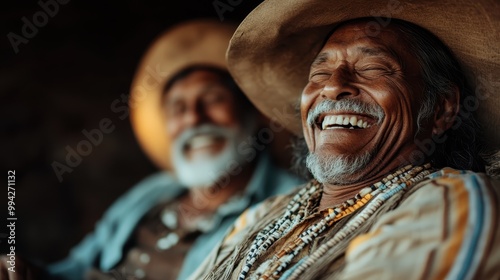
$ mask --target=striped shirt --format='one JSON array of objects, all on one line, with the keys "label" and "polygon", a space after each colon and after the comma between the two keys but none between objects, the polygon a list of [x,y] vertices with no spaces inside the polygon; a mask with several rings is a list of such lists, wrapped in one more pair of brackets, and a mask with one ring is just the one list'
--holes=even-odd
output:
[{"label": "striped shirt", "polygon": [[[500,182],[492,179],[484,174],[445,168],[430,175],[423,181],[413,187],[401,196],[391,198],[359,228],[342,242],[335,246],[303,273],[299,279],[496,279],[500,279],[500,232],[498,224],[499,214]],[[233,226],[231,231],[195,274],[191,279],[236,279],[241,269],[254,236],[264,227],[281,216],[293,194],[267,200],[243,213]],[[268,253],[260,256],[246,278],[252,280],[257,268],[287,243],[292,241],[317,214],[313,208],[306,218],[287,234],[280,238],[268,249]],[[288,268],[294,265],[336,234],[356,214],[329,228],[297,256]],[[279,279],[286,279],[287,272]]]}]

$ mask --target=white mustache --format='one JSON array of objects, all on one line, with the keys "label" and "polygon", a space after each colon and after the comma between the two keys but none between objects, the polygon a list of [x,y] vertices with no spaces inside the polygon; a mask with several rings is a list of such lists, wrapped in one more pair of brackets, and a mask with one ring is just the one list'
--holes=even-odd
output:
[{"label": "white mustache", "polygon": [[318,118],[321,114],[333,111],[344,111],[367,115],[377,120],[378,125],[382,121],[385,116],[383,109],[379,106],[366,103],[360,101],[355,99],[343,99],[338,101],[334,101],[329,99],[325,99],[319,103],[316,107],[308,112],[307,123],[309,126],[313,126],[316,122]]}]

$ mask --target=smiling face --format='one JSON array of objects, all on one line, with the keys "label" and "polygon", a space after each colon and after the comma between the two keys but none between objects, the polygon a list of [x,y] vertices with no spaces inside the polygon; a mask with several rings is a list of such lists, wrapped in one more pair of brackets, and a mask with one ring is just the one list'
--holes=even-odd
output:
[{"label": "smiling face", "polygon": [[191,71],[186,75],[174,81],[172,85],[166,91],[164,101],[164,109],[166,117],[167,135],[173,142],[172,151],[174,169],[180,181],[188,187],[204,187],[214,183],[223,175],[228,163],[232,161],[242,163],[242,155],[236,151],[237,145],[253,132],[255,125],[243,121],[243,116],[237,110],[240,103],[236,95],[223,80],[222,74],[204,69]]},{"label": "smiling face", "polygon": [[[390,26],[384,29],[375,37],[370,37],[365,34],[366,22],[344,24],[331,35],[312,64],[310,70],[309,81],[302,93],[301,111],[304,135],[310,151],[308,166],[318,180],[332,184],[349,184],[377,174],[381,171],[391,171],[401,164],[396,158],[408,158],[416,148],[414,138],[417,128],[417,117],[423,95],[422,90],[423,84],[418,63],[400,32],[395,28]],[[336,171],[327,171],[336,165]],[[332,172],[335,174],[321,174]]]},{"label": "smiling face", "polygon": [[[175,141],[187,130],[205,124],[210,124],[219,127],[233,129],[238,129],[240,125],[239,121],[239,117],[236,113],[236,103],[235,96],[227,86],[222,83],[221,78],[218,74],[205,70],[196,70],[179,80],[174,82],[166,94],[165,99],[164,106],[167,122],[167,133],[169,138]],[[214,135],[209,133],[201,133],[200,135],[192,137],[183,148],[185,156],[190,159],[203,155],[213,155],[219,153],[226,144],[226,139]]]}]

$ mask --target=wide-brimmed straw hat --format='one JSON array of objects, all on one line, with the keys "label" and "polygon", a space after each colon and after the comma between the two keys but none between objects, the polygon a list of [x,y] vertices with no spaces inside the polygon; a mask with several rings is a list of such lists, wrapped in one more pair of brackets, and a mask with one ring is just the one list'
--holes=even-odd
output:
[{"label": "wide-brimmed straw hat", "polygon": [[286,127],[298,135],[302,134],[301,122],[296,112],[296,107],[303,89],[307,82],[310,65],[334,27],[345,21],[358,18],[372,17],[370,24],[373,28],[384,27],[390,19],[394,18],[412,22],[430,31],[438,37],[454,52],[475,88],[479,105],[477,113],[485,131],[486,142],[493,148],[500,148],[500,134],[497,130],[500,126],[500,68],[500,2],[496,0],[421,0],[417,1],[369,0],[267,0],[254,9],[239,26],[231,40],[227,55],[230,72],[242,89],[256,106],[265,114]]},{"label": "wide-brimmed straw hat", "polygon": [[225,55],[229,41],[237,26],[229,23],[222,23],[216,20],[204,19],[183,23],[170,29],[158,37],[152,44],[142,59],[133,80],[129,102],[132,126],[142,148],[155,164],[162,169],[171,169],[170,156],[170,141],[166,135],[165,115],[162,111],[161,104],[161,98],[165,85],[175,75],[188,67],[197,65],[210,66],[227,69]]}]

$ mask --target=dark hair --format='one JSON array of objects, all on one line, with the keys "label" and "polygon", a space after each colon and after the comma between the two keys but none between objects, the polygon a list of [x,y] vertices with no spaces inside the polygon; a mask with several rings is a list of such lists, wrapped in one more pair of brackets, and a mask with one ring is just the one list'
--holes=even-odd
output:
[{"label": "dark hair", "polygon": [[186,68],[180,71],[173,76],[165,85],[162,92],[162,99],[161,106],[163,106],[165,99],[166,94],[172,87],[175,83],[187,77],[193,73],[197,71],[206,71],[214,73],[220,78],[220,82],[225,86],[235,95],[238,105],[241,106],[241,111],[243,112],[247,110],[255,110],[253,106],[246,96],[238,86],[228,71],[214,66],[206,65],[195,65]]},{"label": "dark hair", "polygon": [[309,152],[306,141],[305,141],[304,137],[300,136],[295,136],[291,141],[292,156],[291,165],[290,169],[296,174],[306,180],[314,179],[308,168],[306,168],[306,159]]},{"label": "dark hair", "polygon": [[420,67],[424,85],[424,98],[419,113],[418,124],[433,117],[436,104],[442,99],[454,93],[456,87],[460,93],[460,108],[455,121],[451,128],[444,132],[446,139],[443,143],[435,143],[435,152],[429,157],[435,168],[448,166],[453,168],[477,171],[484,171],[485,163],[481,156],[481,138],[480,126],[473,111],[468,110],[464,103],[469,99],[478,102],[472,87],[468,82],[465,74],[458,61],[450,49],[433,34],[425,29],[414,24],[393,18],[391,23],[397,27],[405,37],[415,55]]},{"label": "dark hair", "polygon": [[[433,34],[424,28],[403,20],[395,19],[384,19],[384,22],[390,21],[405,37],[419,64],[424,84],[424,98],[419,112],[418,123],[419,129],[422,122],[432,118],[437,102],[453,93],[456,86],[460,93],[460,108],[453,127],[443,133],[447,140],[441,143],[433,142],[435,146],[434,152],[428,156],[434,167],[441,168],[446,166],[458,169],[485,171],[485,163],[481,156],[481,139],[480,126],[476,119],[474,111],[467,110],[464,104],[467,100],[477,102],[474,92],[465,75],[458,61],[448,47]],[[294,145],[294,169],[303,171],[308,150],[303,138],[299,138]],[[335,30],[344,25],[355,22],[373,21],[373,18],[362,18],[345,22],[335,27],[328,35],[327,40]]]}]

